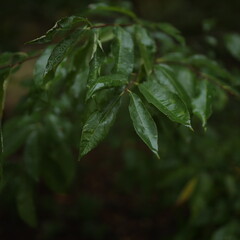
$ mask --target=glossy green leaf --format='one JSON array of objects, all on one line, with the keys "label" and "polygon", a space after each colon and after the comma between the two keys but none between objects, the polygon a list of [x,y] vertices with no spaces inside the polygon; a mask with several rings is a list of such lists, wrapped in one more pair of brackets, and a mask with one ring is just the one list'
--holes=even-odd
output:
[{"label": "glossy green leaf", "polygon": [[144,105],[141,99],[136,94],[132,93],[130,93],[131,99],[130,103],[129,108],[130,115],[133,123],[134,128],[136,132],[139,136],[146,144],[157,157],[159,158],[158,151],[158,132],[157,127],[152,117]]},{"label": "glossy green leaf", "polygon": [[82,132],[80,144],[80,157],[82,157],[98,145],[100,141],[101,141],[105,138],[114,122],[117,113],[120,105],[120,99],[121,98],[117,97],[114,99],[103,109],[93,112],[89,117],[85,123],[83,127]]},{"label": "glossy green leaf", "polygon": [[26,169],[29,175],[36,181],[38,181],[40,172],[40,168],[41,152],[39,139],[39,135],[37,131],[33,131],[28,137],[26,141],[24,152],[24,158]]},{"label": "glossy green leaf", "polygon": [[33,196],[32,187],[28,184],[26,179],[20,179],[18,183],[19,183],[18,191],[17,194],[16,198],[17,202],[17,208],[20,216],[24,222],[33,227],[36,227],[37,223],[37,219],[35,206]]},{"label": "glossy green leaf", "polygon": [[144,66],[145,70],[148,75],[152,72],[153,64],[153,57],[152,55],[154,51],[155,45],[154,41],[153,40],[148,34],[145,28],[141,27],[140,25],[136,25],[135,31],[136,39],[139,49],[142,61],[143,61]]},{"label": "glossy green leaf", "polygon": [[156,77],[155,79],[161,84],[165,86],[170,91],[177,94],[187,106],[190,104],[190,99],[187,94],[185,90],[182,85],[178,82],[177,77],[173,71],[169,66],[162,64],[158,64],[160,65],[156,65],[154,69],[154,76]]},{"label": "glossy green leaf", "polygon": [[113,51],[115,62],[115,67],[114,72],[116,73],[128,75],[132,73],[134,64],[134,46],[131,34],[122,28],[120,27],[115,28],[116,42],[113,47]]},{"label": "glossy green leaf", "polygon": [[97,79],[96,82],[95,82],[89,86],[89,87],[86,98],[88,100],[95,92],[105,88],[118,87],[119,87],[123,86],[128,83],[128,77],[127,79],[126,75],[118,74],[112,74],[110,75],[102,76]]},{"label": "glossy green leaf", "polygon": [[51,29],[46,32],[46,34],[27,43],[37,43],[39,44],[46,43],[50,42],[54,38],[56,34],[60,33],[64,33],[70,30],[77,24],[81,22],[87,24],[87,25],[91,25],[89,21],[85,18],[78,16],[69,16],[71,17],[67,17],[63,18],[56,22],[56,23]]},{"label": "glossy green leaf", "polygon": [[178,29],[177,29],[172,25],[168,23],[158,23],[157,25],[162,31],[176,39],[180,44],[184,46],[185,44],[185,40]]},{"label": "glossy green leaf", "polygon": [[200,80],[198,84],[199,90],[199,95],[192,101],[192,105],[193,113],[197,116],[199,117],[202,122],[202,125],[205,129],[207,120],[211,114],[212,110],[212,93],[209,84],[207,80]]},{"label": "glossy green leaf", "polygon": [[182,124],[190,128],[191,128],[190,118],[189,113],[185,105],[182,101],[180,97],[174,93],[168,90],[165,86],[160,84],[156,81],[148,81],[139,85],[139,88],[141,92],[147,100],[148,102],[152,104],[168,117],[171,120]]},{"label": "glossy green leaf", "polygon": [[48,60],[45,70],[44,74],[45,76],[51,71],[56,69],[56,68],[62,61],[69,51],[76,43],[80,38],[85,30],[83,29],[81,30],[75,31],[75,32],[70,35],[70,36],[63,40],[55,46]]},{"label": "glossy green leaf", "polygon": [[238,60],[240,61],[240,34],[229,34],[224,37],[226,47],[233,57],[234,57]]}]

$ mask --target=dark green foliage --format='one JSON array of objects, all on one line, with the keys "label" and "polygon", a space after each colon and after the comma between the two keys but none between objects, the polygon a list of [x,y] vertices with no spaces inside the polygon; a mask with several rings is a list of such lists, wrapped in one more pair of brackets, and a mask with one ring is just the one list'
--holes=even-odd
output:
[{"label": "dark green foliage", "polygon": [[[119,137],[124,131],[131,131],[131,126],[154,155],[151,163],[144,162],[138,151],[127,148],[124,158],[126,160],[124,174],[119,176],[121,182],[128,181],[142,186],[143,195],[148,192],[161,190],[166,191],[175,183],[179,192],[172,192],[171,199],[176,199],[173,204],[180,205],[189,200],[190,216],[189,225],[200,229],[211,221],[201,216],[210,216],[211,213],[202,214],[208,210],[213,198],[220,194],[213,186],[219,182],[227,186],[229,199],[237,195],[236,179],[228,171],[221,179],[220,175],[213,179],[211,175],[217,158],[223,164],[228,155],[232,155],[231,165],[235,161],[239,161],[239,152],[232,154],[227,150],[239,146],[237,131],[227,146],[219,141],[218,130],[211,127],[207,130],[207,121],[213,113],[222,111],[229,100],[228,94],[239,98],[239,72],[229,71],[221,61],[205,54],[196,54],[190,45],[186,45],[180,31],[168,23],[152,23],[141,20],[132,12],[123,8],[113,7],[103,4],[91,5],[86,14],[124,14],[111,24],[93,23],[84,17],[72,16],[60,20],[45,35],[29,43],[53,43],[42,50],[35,64],[33,77],[28,83],[29,91],[18,107],[15,117],[5,121],[1,130],[0,143],[1,147],[0,178],[3,191],[8,187],[9,178],[16,173],[12,170],[12,161],[16,158],[17,180],[11,182],[17,207],[20,217],[28,224],[33,227],[37,225],[37,217],[35,203],[35,185],[42,183],[55,192],[66,193],[76,177],[76,169],[77,159],[83,157],[93,150],[106,138],[114,124],[124,125],[118,133]],[[6,87],[9,76],[14,72],[27,56],[21,53],[5,53],[0,56],[0,116],[2,117]],[[211,236],[213,240],[222,239],[229,232],[235,237],[236,222],[232,221],[224,225],[219,214],[213,222],[220,228]],[[229,34],[222,37],[226,48],[236,61],[239,60],[240,37],[236,34]],[[188,228],[182,227],[180,237],[176,240],[197,239],[194,231],[188,234]],[[158,170],[163,177],[157,186],[151,186],[150,171],[159,180]],[[135,186],[117,186],[127,192],[132,192]],[[158,160],[159,156],[170,161],[164,165]],[[6,171],[6,180],[2,178],[2,166]],[[218,127],[228,136],[228,132],[224,126]],[[62,38],[58,43],[54,43],[56,35]],[[221,154],[217,152],[218,143],[222,146]],[[139,164],[131,162],[136,158],[140,159]],[[112,137],[113,142],[119,142],[118,137]],[[214,149],[209,149],[207,144],[213,144]],[[184,162],[176,161],[180,155]],[[215,208],[225,208],[220,203]],[[166,196],[165,203],[169,201]]]}]

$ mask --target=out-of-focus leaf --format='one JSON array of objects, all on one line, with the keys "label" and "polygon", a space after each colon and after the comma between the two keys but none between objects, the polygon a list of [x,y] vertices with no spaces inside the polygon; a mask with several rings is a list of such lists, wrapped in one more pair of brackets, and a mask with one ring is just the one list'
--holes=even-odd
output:
[{"label": "out-of-focus leaf", "polygon": [[0,70],[0,121],[1,121],[3,110],[4,109],[5,95],[7,84],[7,79],[10,73],[11,69],[9,68],[5,69]]},{"label": "out-of-focus leaf", "polygon": [[72,28],[77,24],[81,22],[86,24],[90,26],[90,22],[85,18],[78,16],[69,16],[71,17],[67,17],[63,18],[56,22],[56,23],[51,29],[46,32],[46,34],[27,43],[39,43],[37,44],[47,43],[51,41],[53,41],[52,40],[56,34],[60,33],[64,33],[68,31]]},{"label": "out-of-focus leaf", "polygon": [[4,148],[4,158],[9,156],[17,151],[25,142],[28,135],[31,130],[31,125],[32,119],[28,117],[24,117],[22,118],[16,118],[9,121],[3,126],[3,130]]},{"label": "out-of-focus leaf", "polygon": [[207,80],[200,80],[198,84],[199,90],[199,95],[192,101],[192,105],[193,113],[198,117],[199,117],[202,122],[202,125],[205,129],[207,120],[211,114],[212,110],[212,92],[210,88],[209,84]]},{"label": "out-of-focus leaf", "polygon": [[[51,114],[46,117],[45,124],[45,138],[49,138],[49,142],[46,146],[47,152],[44,153],[45,157],[43,160],[42,167],[41,166],[43,177],[46,183],[53,191],[60,192],[64,192],[71,183],[75,175],[76,168],[75,163],[73,156],[71,147],[68,143],[67,133],[69,128],[68,123],[59,118],[55,114]],[[54,151],[57,145],[59,147],[58,151]],[[41,151],[44,152],[44,149]]]},{"label": "out-of-focus leaf", "polygon": [[173,69],[176,70],[176,76],[178,81],[184,89],[186,93],[187,94],[189,99],[192,99],[194,97],[195,93],[195,75],[190,69],[183,67],[178,68],[180,69]]},{"label": "out-of-focus leaf", "polygon": [[120,105],[120,101],[119,97],[116,97],[103,109],[93,112],[87,120],[84,125],[82,131],[81,139],[80,144],[80,157],[82,157],[98,145],[98,143],[104,139],[108,133],[110,129],[113,124]]},{"label": "out-of-focus leaf", "polygon": [[117,73],[128,75],[132,73],[133,69],[134,61],[134,46],[131,34],[122,28],[120,27],[115,28],[116,42],[113,47],[113,51],[115,62],[115,67],[114,72]]},{"label": "out-of-focus leaf", "polygon": [[148,75],[152,72],[153,64],[153,57],[152,55],[155,50],[155,44],[153,40],[148,34],[145,28],[142,27],[138,25],[136,25],[135,31],[136,39],[140,52],[141,57],[147,74]]},{"label": "out-of-focus leaf", "polygon": [[226,47],[232,56],[236,58],[236,59],[240,61],[240,34],[229,34],[224,37]]},{"label": "out-of-focus leaf", "polygon": [[22,181],[19,181],[18,185],[18,190],[16,198],[17,202],[17,208],[20,216],[24,222],[25,222],[32,227],[36,227],[37,223],[37,219],[35,206],[33,196],[32,188],[27,182],[25,179],[19,179]]},{"label": "out-of-focus leaf", "polygon": [[104,12],[102,11],[113,12],[120,13],[130,17],[135,20],[137,20],[136,14],[131,11],[125,8],[118,7],[114,6],[110,6],[104,3],[98,3],[96,4],[92,4],[88,7],[90,8],[90,12]]},{"label": "out-of-focus leaf", "polygon": [[147,100],[148,102],[152,104],[163,113],[171,120],[182,124],[190,128],[191,128],[190,118],[189,113],[185,105],[182,101],[180,97],[174,93],[168,90],[165,86],[160,84],[156,81],[148,81],[139,85],[139,88],[141,92]]},{"label": "out-of-focus leaf", "polygon": [[26,141],[24,152],[24,158],[26,169],[29,175],[36,181],[40,180],[39,179],[40,169],[41,151],[41,148],[39,139],[39,135],[37,131],[33,131],[28,137]]},{"label": "out-of-focus leaf", "polygon": [[86,99],[88,100],[95,92],[105,88],[118,87],[124,86],[124,85],[128,83],[128,78],[125,76],[127,75],[117,74],[111,74],[113,75],[102,76],[97,79],[95,83],[91,84],[87,93]]},{"label": "out-of-focus leaf", "polygon": [[129,108],[130,115],[133,123],[134,128],[136,132],[139,136],[147,145],[155,155],[159,158],[158,151],[158,133],[156,125],[152,117],[144,105],[141,99],[136,94],[132,93],[130,93],[131,99],[130,103]]},{"label": "out-of-focus leaf", "polygon": [[180,44],[184,46],[185,44],[185,40],[178,29],[177,29],[172,25],[168,23],[158,23],[157,25],[162,31],[176,39]]},{"label": "out-of-focus leaf", "polygon": [[80,29],[82,30],[78,30],[73,33],[68,37],[63,40],[55,46],[48,60],[45,70],[44,74],[45,76],[51,71],[55,69],[62,61],[71,48],[73,47],[80,38],[85,31],[84,29]]},{"label": "out-of-focus leaf", "polygon": [[177,205],[180,205],[187,201],[192,195],[195,189],[197,183],[197,179],[195,178],[193,178],[189,180],[184,187],[179,196],[176,202]]}]

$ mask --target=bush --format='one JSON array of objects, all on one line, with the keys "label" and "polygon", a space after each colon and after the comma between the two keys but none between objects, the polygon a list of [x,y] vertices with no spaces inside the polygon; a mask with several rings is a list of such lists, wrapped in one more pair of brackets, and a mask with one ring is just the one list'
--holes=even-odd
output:
[{"label": "bush", "polygon": [[[95,4],[82,16],[75,15],[61,19],[45,35],[30,42],[30,44],[46,44],[42,51],[30,53],[3,53],[0,57],[1,100],[2,112],[7,83],[11,74],[17,71],[22,63],[33,58],[37,58],[32,79],[25,82],[28,92],[19,104],[13,117],[3,121],[1,166],[4,170],[1,176],[2,206],[11,206],[15,200],[19,216],[32,227],[38,226],[35,202],[40,210],[55,215],[63,208],[65,217],[42,223],[42,239],[50,239],[65,230],[70,234],[70,227],[64,225],[65,218],[76,222],[80,219],[84,223],[79,234],[90,239],[104,239],[118,236],[119,232],[107,229],[117,227],[110,221],[100,224],[103,214],[101,210],[103,203],[88,193],[78,195],[78,179],[87,179],[84,166],[88,160],[87,154],[106,138],[115,121],[116,125],[103,145],[92,153],[89,158],[103,160],[107,155],[111,159],[116,158],[118,162],[106,160],[102,162],[111,170],[120,164],[119,169],[114,170],[111,186],[117,189],[116,193],[121,203],[121,195],[133,197],[133,193],[137,188],[136,207],[133,201],[129,210],[134,217],[147,218],[151,219],[150,227],[141,230],[146,240],[153,229],[157,235],[169,239],[237,239],[240,235],[238,225],[239,203],[233,199],[239,199],[237,184],[239,176],[239,109],[235,98],[239,98],[239,72],[232,66],[224,67],[224,59],[219,58],[217,40],[224,46],[224,54],[229,53],[229,58],[234,62],[240,60],[240,36],[236,34],[224,34],[218,40],[207,32],[204,40],[205,48],[198,53],[192,45],[186,43],[179,30],[168,23],[156,23],[139,19],[134,13],[127,9],[100,4]],[[154,224],[153,218],[157,221],[167,220],[167,228],[158,230],[158,224]],[[54,198],[49,197],[48,187],[53,191],[58,206],[54,206]],[[133,230],[137,236],[139,222],[133,222]],[[135,138],[133,129],[148,148],[148,149]],[[100,175],[106,176],[98,162],[91,162],[100,168]],[[68,201],[76,203],[68,213]],[[110,19],[116,19],[113,23],[101,23]],[[179,217],[186,215],[186,221],[182,222]],[[38,209],[40,219],[44,218]],[[207,124],[212,112],[215,113]],[[170,231],[172,223],[175,231]],[[159,211],[161,215],[156,215],[155,210]],[[121,156],[115,156],[119,150]],[[88,19],[96,19],[98,23]],[[39,197],[43,202],[36,201]]]}]

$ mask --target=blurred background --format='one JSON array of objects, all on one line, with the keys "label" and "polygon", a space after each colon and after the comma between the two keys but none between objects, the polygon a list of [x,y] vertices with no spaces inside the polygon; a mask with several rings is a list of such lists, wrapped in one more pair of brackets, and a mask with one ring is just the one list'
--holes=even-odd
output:
[{"label": "blurred background", "polygon": [[[240,240],[240,117],[239,102],[230,96],[227,100],[223,97],[219,103],[219,112],[215,112],[210,119],[207,132],[200,130],[193,134],[181,127],[176,131],[171,129],[166,121],[162,127],[164,134],[160,138],[161,160],[155,159],[145,146],[136,136],[125,113],[119,114],[120,118],[106,140],[83,160],[76,164],[77,172],[75,179],[69,188],[61,193],[53,192],[43,184],[37,185],[35,198],[38,220],[36,228],[30,226],[20,220],[11,188],[5,189],[0,195],[0,240],[10,240],[18,238],[44,240],[52,239],[63,240],[87,240],[110,239],[133,240],[158,239],[169,240]],[[228,0],[134,0],[130,1],[103,1],[132,8],[140,17],[148,20],[170,22],[180,30],[186,38],[188,44],[198,51],[212,53],[213,49],[203,45],[206,34],[211,35],[210,42],[226,33],[240,33],[240,0]],[[59,18],[84,11],[88,5],[99,1],[81,0],[12,0],[1,2],[0,14],[1,18],[0,29],[0,52],[10,51],[30,51],[34,48],[23,44],[45,33]],[[31,79],[34,61],[27,61],[12,78],[7,95],[5,120],[15,115],[16,105],[27,90],[19,83],[24,79]],[[239,69],[239,61],[222,52],[219,44],[216,48],[217,55],[230,70]]]}]

